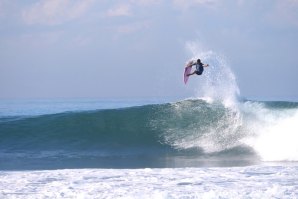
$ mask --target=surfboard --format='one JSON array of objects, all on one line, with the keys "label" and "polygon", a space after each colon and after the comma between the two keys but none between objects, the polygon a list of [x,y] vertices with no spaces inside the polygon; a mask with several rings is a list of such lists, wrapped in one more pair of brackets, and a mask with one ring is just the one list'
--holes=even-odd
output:
[{"label": "surfboard", "polygon": [[188,74],[192,73],[191,72],[192,66],[187,66],[186,68],[185,66],[184,75],[184,83],[186,84],[187,83],[189,78]]}]

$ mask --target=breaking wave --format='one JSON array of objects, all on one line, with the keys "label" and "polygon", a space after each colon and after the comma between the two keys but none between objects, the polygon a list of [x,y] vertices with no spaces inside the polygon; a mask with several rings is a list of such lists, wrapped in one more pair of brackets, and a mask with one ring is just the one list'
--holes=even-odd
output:
[{"label": "breaking wave", "polygon": [[22,118],[15,117],[1,118],[0,125],[0,150],[8,150],[18,151],[22,150],[37,151],[65,150],[74,151],[97,151],[104,150],[109,153],[116,153],[128,149],[137,149],[133,153],[137,153],[142,150],[161,151],[173,154],[186,153],[197,154],[198,156],[232,154],[239,156],[245,156],[252,152],[258,155],[262,160],[271,161],[298,161],[298,148],[296,143],[298,126],[298,102],[267,102],[247,101],[239,102],[237,109],[226,106],[218,102],[208,102],[204,100],[184,100],[172,103],[149,105],[125,108],[78,112],[70,112]]}]

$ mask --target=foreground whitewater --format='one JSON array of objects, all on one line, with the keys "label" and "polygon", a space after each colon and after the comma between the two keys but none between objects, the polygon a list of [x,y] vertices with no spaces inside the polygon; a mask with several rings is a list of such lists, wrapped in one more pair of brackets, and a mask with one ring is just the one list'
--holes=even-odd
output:
[{"label": "foreground whitewater", "polygon": [[30,171],[0,172],[0,197],[3,198],[298,198],[298,166],[251,166],[249,167],[217,168],[181,168],[171,169],[167,168],[161,169],[86,169],[42,171]]}]

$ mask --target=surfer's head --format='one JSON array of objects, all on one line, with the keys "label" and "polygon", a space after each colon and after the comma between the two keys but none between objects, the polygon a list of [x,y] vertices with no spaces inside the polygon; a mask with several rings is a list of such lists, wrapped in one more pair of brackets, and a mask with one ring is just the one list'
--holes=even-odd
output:
[{"label": "surfer's head", "polygon": [[197,63],[201,63],[201,60],[199,59],[197,59]]}]

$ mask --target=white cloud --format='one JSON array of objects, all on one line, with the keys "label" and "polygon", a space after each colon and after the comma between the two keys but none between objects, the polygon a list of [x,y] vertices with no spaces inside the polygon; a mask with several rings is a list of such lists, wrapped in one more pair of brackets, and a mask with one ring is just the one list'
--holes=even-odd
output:
[{"label": "white cloud", "polygon": [[159,4],[164,0],[131,0],[129,1],[133,4],[135,4],[143,6],[147,6]]},{"label": "white cloud", "polygon": [[219,2],[219,0],[186,0],[188,1],[184,0],[173,0],[173,2],[174,6],[180,9],[181,9],[185,10],[190,8],[194,6],[201,5],[209,6],[213,6]]},{"label": "white cloud", "polygon": [[[157,5],[161,3],[162,3],[163,0],[130,0],[125,3],[126,4],[122,3],[117,5],[108,10],[107,11],[105,15],[109,17],[127,16],[131,16],[134,15],[134,11],[138,9],[143,9],[153,5]],[[118,1],[121,2],[123,1]]]},{"label": "white cloud", "polygon": [[25,9],[22,14],[22,17],[25,23],[32,25],[33,24],[37,24],[52,25],[61,24],[68,21],[75,19],[81,16],[86,12],[93,2],[93,0],[78,0],[74,1],[68,0],[42,0],[38,2]]},{"label": "white cloud", "polygon": [[118,5],[115,7],[110,9],[106,12],[106,16],[111,17],[126,16],[130,16],[132,15],[131,6],[128,4],[120,4],[122,5]]},{"label": "white cloud", "polygon": [[284,22],[286,21],[287,22],[293,25],[298,26],[298,0],[278,0],[275,6],[275,13],[272,14],[274,15]]}]

